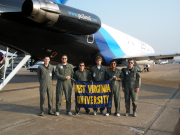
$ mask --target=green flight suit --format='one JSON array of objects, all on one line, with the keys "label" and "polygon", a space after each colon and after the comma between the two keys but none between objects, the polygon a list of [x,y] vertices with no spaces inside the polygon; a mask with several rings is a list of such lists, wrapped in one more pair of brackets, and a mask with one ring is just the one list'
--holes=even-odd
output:
[{"label": "green flight suit", "polygon": [[56,89],[56,112],[60,112],[60,108],[62,100],[63,92],[64,90],[66,102],[66,112],[70,112],[71,110],[71,95],[72,91],[73,81],[70,79],[68,79],[67,81],[66,76],[71,76],[69,77],[73,78],[74,71],[73,69],[73,65],[67,63],[66,65],[58,64],[56,67],[55,74],[58,79]]},{"label": "green flight suit", "polygon": [[137,107],[138,93],[135,92],[136,87],[137,88],[140,88],[141,84],[141,80],[140,73],[139,73],[137,68],[133,67],[131,71],[127,68],[122,69],[123,73],[125,78],[122,84],[123,84],[123,88],[125,89],[124,93],[125,101],[126,113],[130,113],[130,97],[132,98],[133,112],[133,113],[136,112]]},{"label": "green flight suit", "polygon": [[[90,76],[90,72],[88,70],[84,69],[83,71],[77,70],[74,74],[74,80],[81,81],[88,81],[89,82],[91,77]],[[80,107],[75,107],[76,112],[78,113],[80,111]],[[86,112],[88,113],[91,111],[87,108],[85,108]]]},{"label": "green flight suit", "polygon": [[[123,81],[124,80],[124,76],[121,70],[116,68],[114,72],[112,69],[110,69],[108,70],[106,75],[107,77],[105,78],[109,80],[112,79],[111,82],[111,86],[110,84],[111,90],[111,100],[114,94],[115,111],[116,114],[120,112],[120,81]],[[111,114],[111,107],[109,107],[107,109],[107,113]],[[112,78],[115,76],[119,79],[117,81]],[[111,106],[112,106],[112,100],[111,102]]]},{"label": "green flight suit", "polygon": [[[92,82],[93,81],[102,81],[106,80],[106,78],[107,68],[103,66],[102,65],[100,69],[98,69],[97,64],[95,67],[94,65],[91,69]],[[93,108],[95,112],[96,111],[97,113],[98,108]],[[100,112],[101,112],[106,108],[100,108]]]},{"label": "green flight suit", "polygon": [[55,72],[54,73],[54,68],[53,66],[49,64],[48,67],[45,67],[44,63],[42,66],[41,64],[38,68],[37,73],[38,79],[40,83],[40,89],[39,87],[40,93],[40,111],[43,112],[44,112],[44,105],[46,94],[47,92],[48,102],[48,106],[49,112],[52,112],[53,96],[53,79]]},{"label": "green flight suit", "polygon": [[[0,64],[0,67],[2,67],[2,68],[0,69],[0,79],[4,77],[4,66],[3,66],[5,64],[5,61],[3,59],[4,54],[2,52],[0,52],[0,58],[2,59],[0,61],[4,61]],[[3,67],[2,66],[3,66]]]},{"label": "green flight suit", "polygon": [[[0,64],[0,67],[2,67],[0,70],[0,79],[3,78],[4,75],[4,66],[3,66],[4,65],[4,62],[2,64]],[[3,67],[2,66],[3,66]]]}]

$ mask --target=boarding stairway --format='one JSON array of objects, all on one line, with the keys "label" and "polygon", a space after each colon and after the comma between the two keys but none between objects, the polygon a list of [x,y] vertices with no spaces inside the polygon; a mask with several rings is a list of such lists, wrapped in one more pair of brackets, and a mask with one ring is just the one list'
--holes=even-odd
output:
[{"label": "boarding stairway", "polygon": [[[16,51],[13,55],[12,54],[10,58],[8,58],[8,54],[9,48],[7,48],[5,61],[5,65],[4,63],[0,68],[0,69],[4,67],[4,75],[3,79],[0,80],[0,92],[6,85],[15,75],[22,67],[26,62],[30,59],[31,55],[27,55],[23,53],[17,54],[17,53]],[[15,57],[16,56],[18,57]]]}]

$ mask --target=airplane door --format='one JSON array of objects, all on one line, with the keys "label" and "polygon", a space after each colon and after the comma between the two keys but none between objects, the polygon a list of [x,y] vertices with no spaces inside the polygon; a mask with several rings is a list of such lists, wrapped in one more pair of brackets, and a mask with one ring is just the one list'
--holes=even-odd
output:
[{"label": "airplane door", "polygon": [[93,44],[94,40],[94,34],[92,35],[88,35],[87,38],[87,43]]}]

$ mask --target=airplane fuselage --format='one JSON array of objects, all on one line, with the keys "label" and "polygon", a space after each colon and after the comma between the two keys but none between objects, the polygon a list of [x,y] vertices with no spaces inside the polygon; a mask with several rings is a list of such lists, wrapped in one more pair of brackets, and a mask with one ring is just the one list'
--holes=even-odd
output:
[{"label": "airplane fuselage", "polygon": [[[31,17],[26,17],[30,14],[29,11],[23,16],[22,7],[25,0],[2,0],[0,3],[0,24],[1,28],[0,33],[0,44],[4,46],[8,46],[31,55],[33,59],[42,60],[45,55],[51,56],[54,52],[58,54],[53,58],[51,58],[51,62],[55,63],[59,63],[61,58],[62,53],[68,55],[68,60],[71,64],[76,65],[81,61],[83,61],[88,65],[95,65],[95,58],[98,54],[103,57],[103,65],[109,65],[110,61],[114,58],[129,55],[129,56],[154,53],[154,51],[152,47],[145,43],[128,35],[110,27],[104,24],[103,24],[99,31],[98,31],[93,34],[87,34],[93,32],[88,27],[94,28],[94,31],[98,30],[98,28],[100,21],[96,16],[89,13],[73,9],[72,9],[70,13],[70,8],[67,6],[62,8],[68,8],[68,10],[62,10],[65,12],[67,11],[68,17],[65,18],[61,17],[61,27],[47,27],[43,25],[34,21],[29,19]],[[66,25],[66,20],[72,20],[72,25],[76,23],[76,24],[80,23],[85,27],[76,27],[71,31]],[[80,15],[84,14],[85,17],[88,13],[86,20],[81,21],[82,17],[74,12],[81,12]],[[88,19],[88,15],[94,16]],[[57,12],[54,14],[58,14],[57,10],[52,12]],[[50,9],[42,9],[45,11]],[[74,18],[75,20],[67,18]],[[86,29],[88,30],[83,30],[83,28]],[[87,22],[90,20],[92,22]],[[87,24],[88,28],[85,24]]]}]

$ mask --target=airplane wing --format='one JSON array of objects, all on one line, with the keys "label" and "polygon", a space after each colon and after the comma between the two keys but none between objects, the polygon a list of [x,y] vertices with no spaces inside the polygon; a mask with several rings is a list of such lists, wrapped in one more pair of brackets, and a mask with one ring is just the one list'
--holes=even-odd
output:
[{"label": "airplane wing", "polygon": [[128,55],[112,58],[114,59],[118,59],[116,60],[121,59],[130,59],[131,58],[135,60],[152,60],[161,59],[172,58],[178,56],[180,56],[180,54],[178,51],[177,53],[161,54],[153,53],[145,55],[133,56]]}]

